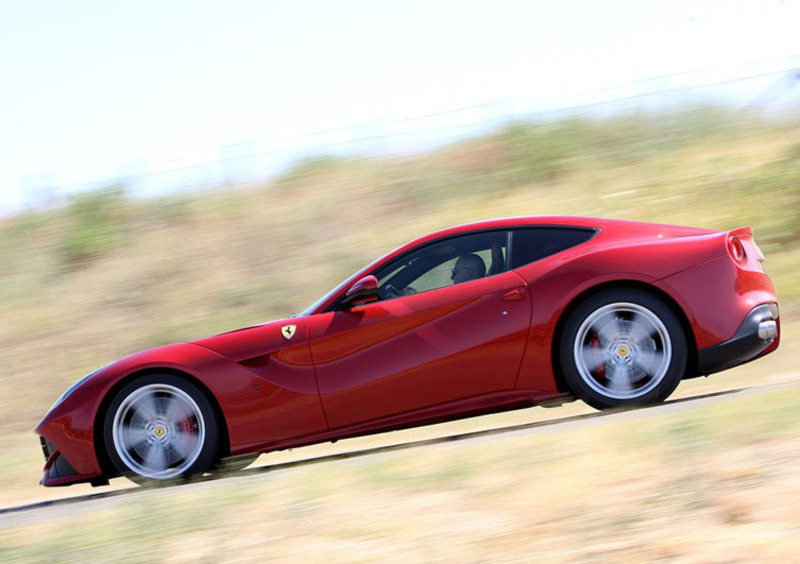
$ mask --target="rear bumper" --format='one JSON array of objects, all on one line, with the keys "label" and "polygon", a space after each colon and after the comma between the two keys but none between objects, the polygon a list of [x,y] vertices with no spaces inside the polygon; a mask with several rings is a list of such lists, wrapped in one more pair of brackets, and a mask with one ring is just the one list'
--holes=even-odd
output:
[{"label": "rear bumper", "polygon": [[724,342],[698,350],[698,375],[706,375],[728,369],[755,359],[775,350],[778,346],[780,335],[780,323],[778,306],[774,303],[760,305],[751,310],[732,338]]}]

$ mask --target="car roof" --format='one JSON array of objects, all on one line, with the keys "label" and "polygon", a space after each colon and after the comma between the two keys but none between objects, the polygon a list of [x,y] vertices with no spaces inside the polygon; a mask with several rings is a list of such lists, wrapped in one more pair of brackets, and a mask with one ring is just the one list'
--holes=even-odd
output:
[{"label": "car roof", "polygon": [[635,238],[646,237],[670,237],[705,234],[714,232],[714,230],[656,223],[615,219],[576,216],[545,215],[541,216],[529,216],[513,217],[480,221],[446,228],[418,238],[398,248],[393,254],[404,249],[437,239],[475,231],[527,227],[565,227],[586,228],[606,231],[608,236],[615,237]]}]

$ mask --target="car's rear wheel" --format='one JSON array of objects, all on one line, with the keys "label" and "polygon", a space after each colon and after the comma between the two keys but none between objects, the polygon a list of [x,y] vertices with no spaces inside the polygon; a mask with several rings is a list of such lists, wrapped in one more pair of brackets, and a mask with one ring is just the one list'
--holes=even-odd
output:
[{"label": "car's rear wheel", "polygon": [[659,299],[643,291],[634,289],[612,289],[597,294],[578,306],[569,318],[564,328],[559,353],[563,375],[572,392],[591,406],[599,409],[648,404],[663,401],[674,391],[685,371],[687,359],[687,343],[681,324],[670,308]]},{"label": "car's rear wheel", "polygon": [[177,376],[168,374],[151,374],[133,381],[122,388],[112,400],[104,420],[104,440],[108,457],[119,472],[139,483],[152,483],[187,478],[205,471],[214,465],[218,454],[219,428],[210,402],[196,386]]}]

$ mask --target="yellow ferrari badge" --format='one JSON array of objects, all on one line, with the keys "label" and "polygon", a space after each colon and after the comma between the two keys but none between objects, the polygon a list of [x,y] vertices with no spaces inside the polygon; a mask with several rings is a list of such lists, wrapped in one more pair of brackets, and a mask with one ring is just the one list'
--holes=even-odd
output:
[{"label": "yellow ferrari badge", "polygon": [[293,325],[287,325],[282,327],[281,330],[282,335],[287,339],[287,340],[292,338],[295,334],[296,330],[296,325],[291,324]]}]

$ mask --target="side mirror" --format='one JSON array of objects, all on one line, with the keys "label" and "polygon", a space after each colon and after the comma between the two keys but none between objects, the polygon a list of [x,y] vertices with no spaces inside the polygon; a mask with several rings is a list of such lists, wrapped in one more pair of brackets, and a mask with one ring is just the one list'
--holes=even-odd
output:
[{"label": "side mirror", "polygon": [[370,301],[377,300],[379,296],[379,289],[378,282],[375,276],[369,275],[360,279],[351,286],[347,291],[344,299],[342,303],[347,308],[353,307]]}]

